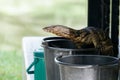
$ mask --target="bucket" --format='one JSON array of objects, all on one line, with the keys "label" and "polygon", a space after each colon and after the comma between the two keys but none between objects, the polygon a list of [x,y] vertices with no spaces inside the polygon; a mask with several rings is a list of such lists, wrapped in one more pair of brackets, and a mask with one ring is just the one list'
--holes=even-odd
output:
[{"label": "bucket", "polygon": [[60,80],[59,68],[57,64],[55,63],[54,59],[56,56],[63,55],[76,55],[77,53],[82,54],[87,54],[85,55],[92,54],[99,54],[99,53],[98,49],[93,48],[81,49],[77,49],[74,43],[71,41],[67,39],[64,39],[60,37],[58,38],[59,37],[54,37],[51,39],[52,38],[43,39],[44,41],[43,40],[42,45],[44,49],[44,54],[45,60],[46,70],[47,80]]},{"label": "bucket", "polygon": [[118,80],[119,66],[119,59],[114,57],[107,56],[93,55],[71,55],[67,56],[59,56],[55,58],[55,62],[59,65],[61,80]]},{"label": "bucket", "polygon": [[[34,54],[34,60],[28,68],[27,71],[28,74],[34,74],[34,80],[46,80],[46,73],[45,66],[44,57],[44,53],[42,49],[38,49],[33,52]],[[34,67],[34,71],[31,71],[31,68]]]}]

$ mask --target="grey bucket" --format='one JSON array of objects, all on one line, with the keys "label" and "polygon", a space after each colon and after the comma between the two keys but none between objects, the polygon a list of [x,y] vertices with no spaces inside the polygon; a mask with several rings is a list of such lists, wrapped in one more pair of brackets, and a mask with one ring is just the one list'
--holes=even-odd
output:
[{"label": "grey bucket", "polygon": [[119,59],[114,57],[107,56],[93,55],[71,55],[67,56],[59,56],[55,58],[56,63],[59,65],[61,80],[118,80],[119,66]]},{"label": "grey bucket", "polygon": [[88,53],[92,54],[96,54],[100,53],[97,51],[99,50],[94,48],[82,49],[77,49],[74,43],[71,41],[67,39],[60,37],[50,37],[43,39],[44,41],[42,43],[43,48],[44,46],[44,54],[45,60],[46,70],[47,80],[60,80],[59,68],[57,64],[55,63],[54,59],[56,56],[63,55],[74,55],[78,53],[81,54],[90,54]]}]

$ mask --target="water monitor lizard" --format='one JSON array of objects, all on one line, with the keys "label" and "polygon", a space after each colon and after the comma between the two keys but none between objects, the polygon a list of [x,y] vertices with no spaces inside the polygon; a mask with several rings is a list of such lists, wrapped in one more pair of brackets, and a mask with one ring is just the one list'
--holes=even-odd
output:
[{"label": "water monitor lizard", "polygon": [[51,25],[53,26],[44,27],[43,29],[44,31],[52,33],[57,35],[60,36],[67,38],[71,40],[75,43],[78,48],[81,48],[82,45],[88,45],[93,44],[95,48],[99,48],[101,52],[102,55],[106,55],[113,56],[114,54],[113,49],[113,45],[111,39],[107,36],[109,35],[106,35],[104,31],[100,29],[93,27],[87,27],[79,30],[73,29],[69,27],[62,25]]}]

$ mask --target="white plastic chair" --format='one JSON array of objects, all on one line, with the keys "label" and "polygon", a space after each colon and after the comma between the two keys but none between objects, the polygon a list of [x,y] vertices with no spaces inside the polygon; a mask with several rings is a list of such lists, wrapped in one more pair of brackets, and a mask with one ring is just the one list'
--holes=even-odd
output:
[{"label": "white plastic chair", "polygon": [[[42,41],[44,37],[24,37],[22,40],[22,45],[24,56],[25,69],[26,70],[33,61],[34,57],[33,55],[33,51],[36,49],[41,49],[42,48],[41,45]],[[29,74],[25,71],[26,77],[27,79],[25,80],[34,80],[34,75],[33,74]]]}]

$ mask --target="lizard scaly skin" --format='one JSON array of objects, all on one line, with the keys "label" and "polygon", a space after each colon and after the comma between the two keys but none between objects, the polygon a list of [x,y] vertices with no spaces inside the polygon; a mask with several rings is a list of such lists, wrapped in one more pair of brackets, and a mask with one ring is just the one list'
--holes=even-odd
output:
[{"label": "lizard scaly skin", "polygon": [[99,48],[101,52],[102,55],[106,55],[113,56],[114,54],[113,50],[113,46],[110,38],[106,35],[104,31],[100,29],[92,27],[88,27],[78,30],[73,29],[66,26],[60,25],[53,25],[51,26],[50,26],[43,28],[44,31],[52,33],[57,35],[60,36],[67,38],[71,40],[76,44],[78,48],[81,48],[81,46],[86,45],[88,45],[93,44],[95,48]]}]

